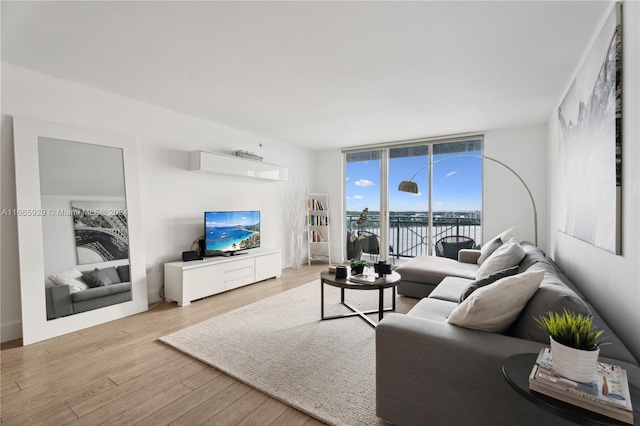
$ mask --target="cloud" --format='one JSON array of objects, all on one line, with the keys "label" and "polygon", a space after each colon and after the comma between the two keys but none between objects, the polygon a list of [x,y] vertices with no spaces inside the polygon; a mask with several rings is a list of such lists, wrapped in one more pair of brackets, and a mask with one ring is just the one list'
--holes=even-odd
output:
[{"label": "cloud", "polygon": [[375,185],[374,182],[371,181],[366,179],[360,179],[353,183],[357,186],[362,187],[374,186]]},{"label": "cloud", "polygon": [[418,197],[424,195],[420,192],[419,192],[415,194],[412,194],[413,196]]},{"label": "cloud", "polygon": [[359,200],[363,199],[363,196],[359,195],[356,195],[351,198],[355,200]]},{"label": "cloud", "polygon": [[458,172],[456,171],[452,171],[448,173],[447,173],[445,177],[447,178],[453,175],[458,174]]}]

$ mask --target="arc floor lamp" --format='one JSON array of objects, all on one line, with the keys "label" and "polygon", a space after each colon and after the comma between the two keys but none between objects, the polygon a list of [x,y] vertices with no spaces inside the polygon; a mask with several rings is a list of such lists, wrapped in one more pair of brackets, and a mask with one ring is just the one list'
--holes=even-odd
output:
[{"label": "arc floor lamp", "polygon": [[[418,184],[412,180],[425,169],[429,168],[429,188],[428,198],[429,216],[428,239],[432,242],[432,227],[433,223],[432,206],[432,197],[433,165],[440,162],[453,158],[464,157],[475,157],[491,161],[504,167],[517,177],[527,191],[533,207],[534,233],[535,245],[538,246],[538,231],[537,210],[533,196],[529,188],[522,178],[511,167],[496,159],[484,155],[468,154],[463,154],[459,155],[453,155],[434,161],[430,159],[429,163],[419,170],[409,180],[401,181],[397,189],[402,192],[406,192],[416,194],[419,192]],[[429,244],[429,254],[431,251],[431,244]]]}]

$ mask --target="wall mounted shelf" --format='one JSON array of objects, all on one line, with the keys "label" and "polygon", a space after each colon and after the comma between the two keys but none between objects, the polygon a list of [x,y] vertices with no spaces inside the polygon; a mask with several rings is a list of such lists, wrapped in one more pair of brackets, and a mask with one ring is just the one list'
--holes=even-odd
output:
[{"label": "wall mounted shelf", "polygon": [[192,151],[190,154],[190,170],[195,171],[202,171],[230,175],[247,177],[272,181],[287,181],[288,175],[288,171],[286,167],[239,157],[231,155],[201,151]]}]

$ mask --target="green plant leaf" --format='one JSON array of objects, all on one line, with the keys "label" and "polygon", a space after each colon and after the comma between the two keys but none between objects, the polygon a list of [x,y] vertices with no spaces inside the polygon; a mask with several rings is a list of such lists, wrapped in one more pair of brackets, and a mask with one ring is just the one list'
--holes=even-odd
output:
[{"label": "green plant leaf", "polygon": [[594,325],[592,316],[573,313],[564,308],[562,315],[555,312],[549,311],[546,316],[541,316],[538,318],[534,318],[541,328],[545,329],[550,335],[557,342],[576,349],[585,350],[595,350],[603,344],[607,344],[602,336],[604,331],[599,329]]}]

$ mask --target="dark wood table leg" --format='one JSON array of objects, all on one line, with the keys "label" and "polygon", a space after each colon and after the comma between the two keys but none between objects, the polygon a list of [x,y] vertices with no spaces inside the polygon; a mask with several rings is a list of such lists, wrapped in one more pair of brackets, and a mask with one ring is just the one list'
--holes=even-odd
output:
[{"label": "dark wood table leg", "polygon": [[324,280],[321,280],[321,319],[324,319]]}]

